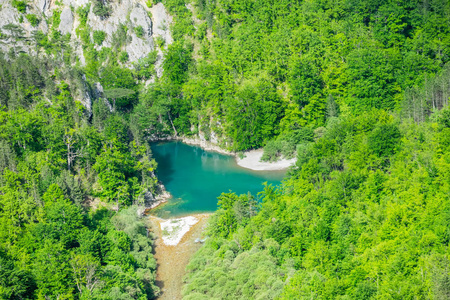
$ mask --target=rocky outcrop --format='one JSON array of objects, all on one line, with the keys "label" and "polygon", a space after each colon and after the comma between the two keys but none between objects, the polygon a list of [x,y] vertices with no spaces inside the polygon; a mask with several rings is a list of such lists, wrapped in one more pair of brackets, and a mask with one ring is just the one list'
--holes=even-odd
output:
[{"label": "rocky outcrop", "polygon": [[130,19],[133,24],[134,27],[139,27],[139,26],[143,28],[144,36],[150,37],[152,34],[152,22],[147,12],[141,5],[137,4],[133,8],[130,13]]},{"label": "rocky outcrop", "polygon": [[[112,46],[112,39],[121,24],[126,25],[128,39],[122,49],[128,52],[130,64],[146,56],[155,49],[154,38],[161,37],[166,45],[172,43],[169,27],[172,19],[168,14],[163,4],[159,3],[148,9],[141,0],[124,0],[107,2],[111,12],[108,17],[102,18],[94,14],[91,0],[63,0],[59,2],[50,0],[36,0],[28,2],[27,12],[37,15],[40,20],[39,28],[32,27],[23,14],[11,6],[10,0],[6,0],[0,7],[0,28],[10,23],[18,25],[23,29],[25,38],[31,38],[33,30],[40,30],[44,33],[48,33],[47,19],[52,17],[55,10],[61,11],[58,29],[63,35],[71,33],[71,44],[81,64],[85,63],[83,51],[81,45],[81,41],[75,31],[80,24],[79,17],[76,12],[79,7],[86,7],[89,3],[91,7],[87,19],[87,24],[91,32],[98,31],[103,31],[107,34],[105,40],[100,46],[96,46],[97,50]],[[31,43],[19,42],[16,45],[26,52],[33,52],[34,48]],[[162,52],[160,49],[156,66],[158,76],[162,76]],[[3,51],[7,52],[12,44],[4,42],[0,47]],[[139,31],[139,36],[135,34]]]},{"label": "rocky outcrop", "polygon": [[[90,3],[90,1],[88,0],[63,0],[62,3],[66,6],[71,6],[75,8],[75,9],[81,6],[84,6]],[[51,0],[46,0],[49,1]]]},{"label": "rocky outcrop", "polygon": [[37,0],[36,2],[36,6],[39,11],[43,14],[45,14],[45,10],[46,10],[48,6],[47,2],[49,1],[45,0]]},{"label": "rocky outcrop", "polygon": [[[150,11],[152,15],[153,21],[153,36],[161,38],[164,42],[165,46],[171,44],[173,41],[170,31],[170,25],[172,22],[172,17],[168,13],[166,9],[162,3],[159,3],[151,7]],[[158,49],[158,59],[155,65],[155,70],[158,77],[162,77],[163,69],[162,65],[163,61],[163,54],[162,49]]]},{"label": "rocky outcrop", "polygon": [[130,61],[136,61],[145,56],[154,49],[154,44],[152,36],[152,22],[147,12],[141,5],[138,4],[134,7],[133,7],[130,13],[130,20],[132,23],[134,28],[142,28],[143,34],[140,38],[133,32],[131,36],[131,41],[126,47],[126,51],[128,52]]},{"label": "rocky outcrop", "polygon": [[59,31],[64,35],[72,32],[73,26],[74,17],[70,7],[65,7],[62,11],[60,16],[60,20]]},{"label": "rocky outcrop", "polygon": [[11,6],[10,3],[3,3],[0,12],[0,27],[4,27],[3,26],[11,23],[19,25],[19,15],[16,9]]},{"label": "rocky outcrop", "polygon": [[[109,17],[105,19],[95,15],[92,11],[92,7],[88,17],[88,24],[93,31],[98,30],[104,31],[106,34],[106,38],[102,46],[98,47],[111,47],[113,35],[118,29],[121,24],[126,25],[128,29],[127,34],[128,36],[126,45],[124,50],[128,52],[130,64],[142,58],[147,56],[150,52],[154,50],[154,45],[152,33],[152,22],[145,8],[139,3],[134,0],[123,0],[118,2],[114,2],[110,4],[112,13]],[[142,36],[138,37],[135,33],[134,28],[141,27],[144,33]]]},{"label": "rocky outcrop", "polygon": [[[77,29],[81,28],[81,19],[77,12],[79,8],[85,8],[90,5],[85,29],[91,34],[91,43],[93,43],[93,35],[95,31],[103,31],[106,39],[99,45],[94,46],[96,50],[100,51],[105,47],[113,48],[113,38],[117,33],[120,27],[127,28],[125,42],[121,43],[121,48],[115,51],[126,51],[128,55],[128,62],[124,63],[127,67],[132,67],[133,63],[147,56],[157,48],[158,52],[155,68],[158,77],[162,76],[163,51],[155,46],[154,38],[162,39],[165,47],[173,42],[170,30],[172,19],[162,3],[158,3],[149,9],[143,0],[127,0],[107,1],[110,11],[109,17],[100,17],[95,14],[92,0],[29,0],[26,13],[21,13],[11,5],[11,0],[0,0],[0,27],[3,39],[0,40],[0,50],[7,54],[12,47],[18,53],[22,51],[34,54],[37,48],[33,39],[34,31],[38,30],[46,34],[56,29],[63,35],[70,34],[70,45],[77,60],[82,65],[86,64],[85,53],[88,48],[82,41]],[[102,88],[96,86],[88,87],[84,81],[77,100],[91,112],[92,100],[102,98]],[[35,14],[39,20],[39,24],[33,27],[25,16],[28,14]],[[49,24],[53,23],[56,11],[60,17],[57,28],[49,28]],[[18,29],[15,33],[2,27],[9,24],[14,24]],[[44,50],[39,55],[46,55]],[[147,82],[154,82],[154,77]],[[105,100],[111,109],[109,102]],[[14,35],[19,37],[13,39]]]},{"label": "rocky outcrop", "polygon": [[153,23],[153,35],[161,37],[165,42],[166,45],[171,44],[173,41],[169,27],[172,22],[172,17],[168,13],[165,7],[161,2],[151,7],[150,11],[152,15]]}]

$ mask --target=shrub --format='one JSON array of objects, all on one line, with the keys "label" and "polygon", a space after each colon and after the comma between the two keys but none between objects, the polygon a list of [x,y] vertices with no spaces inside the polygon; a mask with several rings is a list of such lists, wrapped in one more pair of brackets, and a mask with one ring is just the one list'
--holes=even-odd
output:
[{"label": "shrub", "polygon": [[129,41],[129,36],[127,35],[128,27],[123,24],[119,24],[118,28],[112,35],[112,44],[113,48],[119,48],[123,45],[127,44]]},{"label": "shrub", "polygon": [[134,67],[138,75],[138,78],[142,80],[143,79],[145,80],[150,78],[155,73],[154,64],[156,62],[157,58],[157,51],[153,51],[148,54],[147,57],[142,58],[137,61],[134,65]]},{"label": "shrub", "polygon": [[264,152],[261,158],[261,161],[268,161],[270,162],[278,160],[278,159],[281,155],[281,145],[280,141],[269,141],[264,148]]},{"label": "shrub", "polygon": [[162,37],[158,36],[155,39],[155,41],[158,47],[162,49],[164,47],[165,41]]},{"label": "shrub", "polygon": [[135,27],[134,30],[135,33],[137,37],[142,38],[144,35],[144,31],[143,27],[139,25],[140,26]]},{"label": "shrub", "polygon": [[119,61],[123,63],[127,62],[129,59],[129,55],[126,51],[122,51],[119,56]]},{"label": "shrub", "polygon": [[80,26],[85,26],[87,22],[88,15],[90,10],[90,4],[86,4],[88,5],[82,7],[80,6],[76,11],[80,19]]},{"label": "shrub", "polygon": [[102,18],[105,18],[109,16],[111,12],[111,11],[110,7],[106,5],[100,0],[96,0],[95,2],[94,0],[93,13],[96,15]]},{"label": "shrub", "polygon": [[17,9],[20,13],[26,13],[26,9],[27,5],[25,1],[13,0],[12,2],[12,6]]},{"label": "shrub", "polygon": [[61,20],[60,18],[61,14],[61,11],[54,10],[52,18],[52,27],[54,28],[58,28],[60,24]]},{"label": "shrub", "polygon": [[106,33],[103,31],[99,30],[95,30],[93,34],[93,39],[95,44],[96,43],[97,45],[101,45],[105,39],[106,37]]},{"label": "shrub", "polygon": [[40,21],[36,15],[34,14],[27,14],[26,17],[27,19],[33,27],[34,27],[38,26]]}]

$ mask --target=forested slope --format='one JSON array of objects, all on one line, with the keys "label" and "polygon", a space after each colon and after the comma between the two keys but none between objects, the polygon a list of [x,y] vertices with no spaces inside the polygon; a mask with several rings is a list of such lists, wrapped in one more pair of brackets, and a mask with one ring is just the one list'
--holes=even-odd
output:
[{"label": "forested slope", "polygon": [[[194,102],[205,123],[217,125],[231,149],[239,150],[266,145],[266,158],[270,160],[282,154],[296,153],[298,160],[280,187],[268,186],[258,195],[223,194],[219,199],[219,208],[212,218],[209,230],[210,237],[188,266],[183,299],[446,299],[450,296],[448,263],[449,199],[449,84],[448,52],[450,7],[448,1],[301,1],[197,1],[197,16],[205,22],[200,54],[195,69],[183,85],[182,104]],[[264,122],[276,125],[266,127]]]},{"label": "forested slope", "polygon": [[144,194],[155,192],[156,179],[152,173],[157,164],[149,158],[149,147],[134,139],[125,116],[109,110],[103,99],[96,102],[92,114],[76,100],[83,89],[83,79],[81,71],[67,66],[60,60],[51,61],[21,54],[15,58],[10,56],[7,61],[0,52],[0,80],[2,105],[0,109],[0,246],[0,299],[150,299],[160,291],[154,284],[156,263],[152,255],[152,236],[139,218],[135,208],[125,209],[132,204],[145,204]]},{"label": "forested slope", "polygon": [[449,188],[450,178],[449,109],[434,114],[432,122],[418,124],[392,116],[381,110],[374,109],[357,116],[347,115],[331,120],[316,141],[302,145],[297,164],[279,188],[267,186],[259,196],[262,203],[257,205],[252,197],[245,195],[223,194],[219,199],[220,208],[213,217],[209,228],[210,238],[189,264],[184,291],[185,299],[272,299],[278,297],[285,299],[446,299],[450,296],[449,281]]},{"label": "forested slope", "polygon": [[[413,97],[408,91],[415,86],[422,86],[428,76],[436,73],[449,59],[449,1],[366,1],[362,0],[320,1],[266,1],[246,0],[242,1],[220,0],[211,1],[195,0],[185,6],[185,1],[166,0],[165,4],[174,17],[172,28],[175,43],[166,47],[165,77],[149,89],[150,95],[134,109],[137,115],[153,114],[147,107],[158,107],[161,118],[140,118],[142,128],[154,128],[163,132],[173,132],[171,122],[175,125],[178,134],[203,134],[206,139],[216,140],[225,147],[237,151],[264,146],[271,140],[270,147],[292,153],[297,143],[303,139],[296,132],[305,127],[319,127],[325,125],[329,118],[337,116],[340,111],[358,114],[373,108],[389,110],[399,109],[405,96],[413,102],[419,102],[421,97]],[[158,129],[161,119],[167,126]],[[442,107],[442,102],[432,104],[438,108]]]},{"label": "forested slope", "polygon": [[[235,152],[265,146],[265,159],[273,160],[282,155],[299,157],[280,188],[267,186],[259,196],[223,194],[209,228],[210,237],[188,267],[184,295],[186,299],[336,299],[446,299],[450,296],[448,263],[449,223],[449,114],[450,4],[445,0],[418,1],[320,0],[301,1],[225,0],[163,0],[174,21],[169,25],[174,43],[155,37],[155,49],[131,64],[129,51],[132,40],[142,38],[143,27],[129,17],[108,33],[92,29],[89,19],[107,23],[120,1],[90,1],[67,10],[75,17],[73,32],[61,33],[61,1],[57,1],[51,15],[32,16],[26,2],[13,0],[0,7],[17,10],[17,23],[1,27],[0,42],[10,50],[0,54],[0,298],[10,299],[148,299],[159,293],[153,282],[156,265],[151,253],[151,236],[129,205],[142,204],[158,190],[147,140],[163,136],[201,136]],[[162,77],[154,73],[159,51],[164,54]],[[151,17],[146,10],[159,1],[146,1],[147,8],[140,7],[146,20]],[[39,18],[46,18],[47,32],[38,30]],[[36,28],[29,37],[24,35],[23,27]],[[20,47],[27,43],[28,55]],[[97,210],[99,204],[110,208]]]}]

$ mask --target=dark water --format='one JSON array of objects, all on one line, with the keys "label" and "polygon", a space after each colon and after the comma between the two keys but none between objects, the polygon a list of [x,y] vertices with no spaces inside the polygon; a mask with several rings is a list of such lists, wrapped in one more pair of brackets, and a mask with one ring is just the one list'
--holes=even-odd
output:
[{"label": "dark water", "polygon": [[151,146],[154,157],[158,163],[157,174],[159,179],[173,196],[168,203],[156,209],[154,213],[164,218],[195,213],[216,211],[217,205],[217,197],[223,192],[231,191],[240,194],[251,192],[255,197],[263,188],[263,182],[275,185],[279,185],[286,171],[253,171],[239,167],[236,163],[234,157],[212,152],[208,152],[198,147],[184,144],[180,142],[165,142],[163,143],[155,143]]}]

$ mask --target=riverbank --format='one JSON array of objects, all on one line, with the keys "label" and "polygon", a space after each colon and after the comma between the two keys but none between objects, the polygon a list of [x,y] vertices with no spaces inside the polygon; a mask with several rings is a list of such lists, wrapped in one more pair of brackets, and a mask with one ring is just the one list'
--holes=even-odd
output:
[{"label": "riverbank", "polygon": [[147,219],[157,237],[154,248],[154,256],[157,262],[157,271],[156,284],[160,287],[162,294],[156,299],[163,300],[181,299],[181,291],[183,284],[182,280],[185,274],[185,269],[193,254],[201,247],[202,243],[196,243],[196,241],[204,238],[203,233],[211,214],[195,214],[187,218],[194,218],[198,221],[189,227],[191,228],[184,234],[176,245],[169,245],[165,244],[163,238],[164,234],[161,224],[170,221],[153,216],[149,216]]},{"label": "riverbank", "polygon": [[283,170],[288,168],[292,166],[296,163],[296,158],[290,159],[281,159],[275,162],[264,162],[260,160],[263,154],[263,149],[258,149],[256,150],[252,150],[245,152],[243,158],[236,157],[236,161],[239,166],[245,168],[258,171],[268,171]]}]

